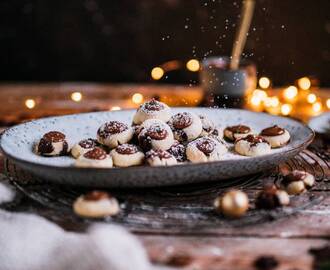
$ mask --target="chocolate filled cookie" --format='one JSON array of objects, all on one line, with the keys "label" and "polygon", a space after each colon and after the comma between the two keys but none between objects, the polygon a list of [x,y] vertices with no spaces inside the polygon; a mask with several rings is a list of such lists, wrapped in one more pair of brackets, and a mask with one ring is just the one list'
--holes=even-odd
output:
[{"label": "chocolate filled cookie", "polygon": [[177,141],[174,142],[174,143],[167,151],[175,157],[178,162],[182,162],[187,161],[186,152],[186,147],[182,144],[181,144]]},{"label": "chocolate filled cookie", "polygon": [[255,203],[256,204],[256,208],[263,209],[272,209],[283,206],[289,205],[290,201],[289,195],[288,195],[286,191],[277,189],[278,188],[274,185],[270,185],[272,186],[267,186],[260,192],[257,195]]},{"label": "chocolate filled cookie", "polygon": [[247,156],[257,156],[264,155],[270,153],[271,149],[270,145],[263,137],[254,135],[247,135],[249,136],[236,140],[234,147],[236,152],[242,155]]},{"label": "chocolate filled cookie", "polygon": [[104,124],[98,129],[97,134],[97,139],[99,143],[107,146],[111,148],[114,148],[121,144],[127,143],[128,142],[132,139],[134,131],[133,128],[121,122],[117,121],[109,121]]},{"label": "chocolate filled cookie", "polygon": [[142,124],[145,120],[150,119],[158,119],[163,121],[166,122],[170,119],[171,115],[171,110],[169,106],[164,103],[161,102],[154,99],[150,100],[150,101],[146,102],[139,107],[133,118],[133,124],[137,125]]},{"label": "chocolate filled cookie", "polygon": [[263,138],[269,142],[272,148],[276,148],[281,147],[287,144],[290,140],[290,135],[288,131],[276,125],[272,126],[262,130],[260,134]]},{"label": "chocolate filled cookie", "polygon": [[145,151],[149,151],[150,149],[159,150],[167,150],[173,145],[174,141],[173,134],[171,128],[164,122],[160,120],[151,119],[145,124],[142,128],[138,136],[139,146]]},{"label": "chocolate filled cookie", "polygon": [[315,181],[315,179],[313,175],[307,172],[298,170],[295,170],[285,175],[281,184],[290,195],[296,195],[304,192],[309,189],[314,185]]},{"label": "chocolate filled cookie", "polygon": [[65,134],[62,133],[57,131],[51,131],[49,132],[44,134],[42,138],[40,140],[35,146],[35,152],[40,155],[45,156],[58,156],[67,154],[69,149]]},{"label": "chocolate filled cookie", "polygon": [[113,160],[114,165],[118,167],[126,167],[140,165],[143,163],[144,159],[144,153],[140,151],[139,150],[136,145],[130,144],[123,144],[118,146],[110,152],[110,154]]},{"label": "chocolate filled cookie", "polygon": [[71,155],[75,158],[77,159],[80,156],[91,150],[97,146],[98,144],[98,142],[94,139],[89,138],[87,139],[82,140],[75,144],[74,145],[71,150]]},{"label": "chocolate filled cookie", "polygon": [[81,196],[76,199],[73,205],[74,212],[78,215],[83,217],[94,218],[100,218],[102,217],[116,215],[120,210],[119,204],[117,200],[109,194],[105,192],[101,191],[93,191]]},{"label": "chocolate filled cookie", "polygon": [[249,127],[245,125],[236,125],[234,126],[230,126],[225,128],[224,131],[224,137],[230,141],[235,141],[239,139],[243,138],[253,133],[250,127]]},{"label": "chocolate filled cookie", "polygon": [[173,165],[177,164],[177,161],[175,157],[167,151],[161,150],[157,149],[159,150],[151,150],[146,153],[146,162],[151,166],[166,166]]},{"label": "chocolate filled cookie", "polygon": [[75,165],[78,167],[84,167],[103,168],[110,168],[113,166],[113,162],[111,157],[101,148],[100,147],[96,147],[82,155],[76,160]]},{"label": "chocolate filled cookie", "polygon": [[193,140],[199,137],[201,134],[203,130],[201,119],[195,114],[191,112],[181,112],[183,113],[178,113],[171,117],[170,121],[168,123],[172,130],[174,135],[175,139],[182,143],[183,142],[188,142]]},{"label": "chocolate filled cookie", "polygon": [[223,156],[228,151],[226,145],[220,142],[219,141],[209,137],[201,137],[191,142],[187,145],[186,154],[189,161],[196,163],[202,162],[215,161],[220,160]]},{"label": "chocolate filled cookie", "polygon": [[206,116],[204,115],[199,115],[200,121],[201,119],[202,127],[202,131],[200,135],[201,136],[206,136],[210,134],[214,131],[215,127],[214,123]]}]

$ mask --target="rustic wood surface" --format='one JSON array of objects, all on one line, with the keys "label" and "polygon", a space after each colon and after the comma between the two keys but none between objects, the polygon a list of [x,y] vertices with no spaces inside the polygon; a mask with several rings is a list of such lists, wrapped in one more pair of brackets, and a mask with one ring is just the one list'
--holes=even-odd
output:
[{"label": "rustic wood surface", "polygon": [[[325,198],[322,202],[309,208],[300,210],[296,213],[287,217],[250,226],[217,228],[216,233],[173,234],[140,232],[136,234],[145,246],[152,261],[156,264],[175,267],[179,269],[268,269],[298,270],[309,269],[329,269],[330,247],[330,205],[329,164],[323,164],[325,182],[312,191]],[[50,84],[49,89],[54,89],[54,99],[62,100],[57,103],[52,101],[41,106],[35,110],[27,110],[23,105],[24,99],[32,96],[30,89],[35,88],[35,94],[39,95],[44,86],[39,89],[37,85],[29,85],[14,91],[16,96],[7,104],[1,108],[6,123],[11,121],[15,122],[19,121],[18,116],[25,119],[26,114],[30,114],[29,118],[33,118],[48,114],[61,114],[71,112],[85,111],[82,107],[89,104],[85,110],[91,110],[92,105],[98,104],[98,109],[103,109],[112,105],[117,105],[116,100],[109,105],[109,101],[88,102],[83,105],[75,103],[69,100],[68,95],[72,88],[75,92],[80,85],[67,84],[57,88]],[[19,193],[16,201],[11,205],[5,206],[12,211],[21,211],[40,214],[48,218],[50,211],[56,211],[34,201]],[[156,95],[161,89],[144,88],[133,86],[125,86],[128,99],[133,92],[148,91],[143,94],[149,96]],[[178,87],[175,95],[184,95],[189,91],[194,98],[189,100],[188,104],[193,105],[200,97],[200,90]],[[59,220],[60,225],[69,230],[84,230],[84,224],[80,227],[73,223],[63,223]],[[11,96],[12,85],[0,85],[0,96],[4,94]],[[330,155],[329,144],[321,146],[325,154]],[[18,114],[13,112],[13,107],[18,105],[22,107]],[[55,96],[63,90],[65,98]],[[87,89],[94,89],[93,84]],[[2,165],[3,158],[1,155],[0,160]],[[46,94],[43,100],[50,96]],[[2,176],[1,181],[7,181]],[[172,95],[172,91],[165,95]],[[0,167],[2,173],[4,167]],[[317,146],[316,151],[321,148]],[[270,265],[277,265],[271,268]]]}]

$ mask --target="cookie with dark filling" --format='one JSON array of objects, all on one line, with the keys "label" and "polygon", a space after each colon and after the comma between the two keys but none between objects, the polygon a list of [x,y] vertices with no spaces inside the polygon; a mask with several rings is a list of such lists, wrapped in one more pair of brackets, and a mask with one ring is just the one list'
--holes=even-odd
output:
[{"label": "cookie with dark filling", "polygon": [[249,135],[240,139],[236,140],[234,147],[236,152],[242,155],[247,156],[257,156],[264,155],[270,153],[271,149],[270,145],[263,137],[254,135]]},{"label": "cookie with dark filling", "polygon": [[173,165],[177,164],[177,161],[175,157],[167,151],[158,149],[159,150],[151,150],[146,153],[146,163],[150,165],[151,166],[166,166]]},{"label": "cookie with dark filling", "polygon": [[80,141],[73,146],[71,150],[71,155],[75,158],[77,158],[82,155],[98,146],[100,144],[94,139],[89,138]]},{"label": "cookie with dark filling", "polygon": [[106,152],[106,151],[99,147],[96,147],[79,156],[75,163],[76,167],[84,167],[105,168],[110,168],[113,166],[113,162],[111,156],[109,156]]},{"label": "cookie with dark filling", "polygon": [[170,121],[168,123],[172,130],[174,135],[174,138],[178,141],[182,143],[191,141],[199,137],[202,133],[203,129],[201,119],[195,114],[191,112],[181,112],[183,113],[178,113],[171,117]]},{"label": "cookie with dark filling", "polygon": [[138,147],[132,144],[123,144],[118,146],[109,153],[112,157],[114,165],[118,167],[126,167],[140,165],[143,163],[144,159],[144,153],[138,149]]},{"label": "cookie with dark filling", "polygon": [[65,134],[61,132],[57,131],[52,131],[45,133],[38,143],[35,146],[35,152],[40,155],[45,156],[50,156],[48,157],[55,156],[65,155],[67,154],[69,149]]},{"label": "cookie with dark filling", "polygon": [[245,137],[253,133],[251,128],[249,126],[243,125],[239,124],[241,125],[237,125],[226,127],[224,130],[224,136],[227,140],[231,141],[235,141],[238,139],[244,138]]},{"label": "cookie with dark filling", "polygon": [[287,130],[276,125],[263,129],[260,133],[260,137],[261,136],[266,140],[268,141],[272,148],[276,148],[284,146],[290,141],[290,135],[288,131]]},{"label": "cookie with dark filling", "polygon": [[133,123],[134,125],[138,125],[142,124],[145,120],[150,119],[158,119],[163,121],[166,122],[170,119],[171,115],[171,110],[167,104],[166,106],[166,104],[156,100],[157,99],[153,99],[149,101],[142,104],[138,109],[135,114],[133,118]]}]

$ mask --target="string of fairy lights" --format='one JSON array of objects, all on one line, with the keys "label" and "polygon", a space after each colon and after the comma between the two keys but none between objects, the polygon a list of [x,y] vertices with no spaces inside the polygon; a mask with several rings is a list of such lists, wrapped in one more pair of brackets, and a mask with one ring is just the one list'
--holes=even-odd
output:
[{"label": "string of fairy lights", "polygon": [[[258,79],[258,88],[248,92],[246,95],[246,104],[249,109],[256,111],[265,111],[271,114],[289,116],[294,116],[298,114],[302,111],[309,116],[315,116],[330,108],[330,98],[324,99],[317,95],[317,87],[313,86],[310,77],[303,77],[297,80],[294,85],[290,85],[284,88],[280,88],[274,89],[270,78],[263,76]],[[201,67],[199,60],[195,59],[190,59],[184,63],[184,61],[174,60],[166,62],[161,65],[152,68],[150,73],[151,79],[156,81],[162,79],[167,72],[185,67],[189,72],[198,72]],[[140,93],[133,93],[130,98],[132,103],[138,105],[144,101],[145,97]],[[78,91],[70,93],[70,99],[74,102],[80,103],[84,98],[82,93]],[[34,109],[37,104],[36,100],[32,98],[28,98],[24,102],[26,108],[30,109]],[[112,106],[109,110],[121,110],[121,107],[117,106]]]}]

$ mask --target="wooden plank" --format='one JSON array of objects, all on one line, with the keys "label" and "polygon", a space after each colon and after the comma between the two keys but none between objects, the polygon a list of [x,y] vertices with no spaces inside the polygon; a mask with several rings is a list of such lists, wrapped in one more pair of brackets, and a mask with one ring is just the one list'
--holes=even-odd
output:
[{"label": "wooden plank", "polygon": [[321,248],[327,244],[326,240],[304,239],[253,238],[229,237],[231,238],[219,237],[176,237],[170,236],[166,237],[160,236],[140,236],[141,240],[147,249],[152,262],[163,265],[182,267],[185,269],[231,270],[240,269],[248,270],[257,269],[254,264],[257,259],[261,256],[272,256],[278,263],[276,270],[284,270],[293,269],[306,270],[311,268],[314,257],[308,252],[312,248]]}]

